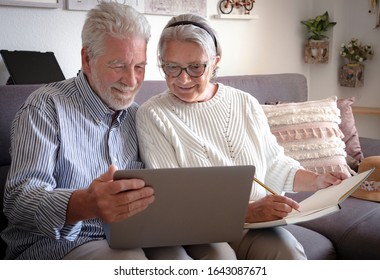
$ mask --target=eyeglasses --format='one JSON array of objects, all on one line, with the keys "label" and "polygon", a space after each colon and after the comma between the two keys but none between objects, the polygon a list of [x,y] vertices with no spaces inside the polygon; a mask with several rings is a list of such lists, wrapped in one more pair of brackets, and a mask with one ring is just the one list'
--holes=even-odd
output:
[{"label": "eyeglasses", "polygon": [[161,67],[166,75],[170,77],[175,78],[181,75],[182,71],[185,70],[186,72],[190,77],[197,78],[203,75],[207,66],[207,63],[197,63],[191,64],[186,67],[182,67],[176,64],[170,63],[165,63],[161,65]]}]

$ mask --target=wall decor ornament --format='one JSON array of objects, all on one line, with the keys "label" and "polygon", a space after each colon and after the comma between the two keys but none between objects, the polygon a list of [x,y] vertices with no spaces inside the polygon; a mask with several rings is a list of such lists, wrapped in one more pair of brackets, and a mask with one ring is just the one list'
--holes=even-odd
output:
[{"label": "wall decor ornament", "polygon": [[374,13],[376,17],[376,23],[375,28],[379,28],[380,26],[380,0],[369,0],[370,2],[370,8],[369,13]]},{"label": "wall decor ornament", "polygon": [[358,63],[348,63],[341,66],[340,73],[339,77],[340,85],[346,87],[362,87],[364,84],[364,64]]},{"label": "wall decor ornament", "polygon": [[320,40],[308,40],[304,45],[304,62],[307,63],[313,64],[324,63],[328,63],[329,51],[329,43],[328,41]]},{"label": "wall decor ornament", "polygon": [[372,46],[367,44],[362,44],[362,42],[355,38],[352,38],[348,43],[344,43],[341,45],[340,56],[344,59],[346,63],[340,68],[339,81],[341,86],[350,87],[362,87],[364,84],[364,66],[363,62],[372,57],[374,53]]},{"label": "wall decor ornament", "polygon": [[0,5],[9,6],[27,7],[38,8],[61,8],[63,5],[63,0],[0,0]]},{"label": "wall decor ornament", "polygon": [[327,63],[329,55],[329,44],[328,37],[325,33],[331,28],[337,24],[337,22],[333,22],[329,20],[329,15],[327,11],[324,14],[316,16],[317,17],[307,20],[300,21],[302,24],[306,26],[307,30],[308,41],[304,44],[304,62],[313,64],[318,63]]},{"label": "wall decor ornament", "polygon": [[158,1],[152,0],[67,0],[67,10],[81,10],[86,11],[91,9],[95,7],[100,1],[112,2],[112,1],[131,6],[141,13],[147,14],[158,15],[176,15],[187,12],[190,13],[196,13],[201,15],[205,17],[207,16],[207,4],[206,0],[162,0]]},{"label": "wall decor ornament", "polygon": [[230,14],[234,10],[239,10],[240,14],[244,14],[249,15],[251,10],[253,9],[255,2],[255,0],[220,0],[218,4],[219,11],[223,14]]}]

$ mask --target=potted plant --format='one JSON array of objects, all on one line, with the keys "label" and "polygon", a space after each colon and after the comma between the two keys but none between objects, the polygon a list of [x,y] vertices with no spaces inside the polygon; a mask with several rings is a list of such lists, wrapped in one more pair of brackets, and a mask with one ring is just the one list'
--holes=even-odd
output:
[{"label": "potted plant", "polygon": [[305,55],[304,59],[306,63],[328,63],[328,45],[329,47],[328,36],[325,34],[328,30],[337,24],[337,22],[330,21],[328,12],[326,11],[324,14],[316,16],[315,18],[301,21],[302,24],[306,26],[308,33],[308,40],[305,44]]},{"label": "potted plant", "polygon": [[363,62],[372,57],[374,53],[372,46],[368,44],[362,44],[362,42],[355,38],[352,38],[348,43],[344,43],[341,45],[340,56],[346,60],[346,64],[341,67],[340,72],[339,78],[341,86],[352,87],[358,87],[363,86],[364,82],[364,66]]}]

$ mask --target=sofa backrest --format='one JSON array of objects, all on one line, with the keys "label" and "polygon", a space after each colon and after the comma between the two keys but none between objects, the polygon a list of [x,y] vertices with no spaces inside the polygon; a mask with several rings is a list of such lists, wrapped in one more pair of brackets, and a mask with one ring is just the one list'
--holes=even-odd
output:
[{"label": "sofa backrest", "polygon": [[[3,201],[4,185],[11,160],[9,151],[10,145],[10,129],[11,123],[17,111],[30,93],[41,86],[39,85],[20,85],[14,86],[8,85],[10,86],[0,86],[0,115],[1,113],[0,121],[0,208],[0,232],[6,227],[7,223],[6,219],[3,213]],[[5,249],[5,245],[0,238],[0,259],[4,258]]]},{"label": "sofa backrest", "polygon": [[[308,97],[308,89],[306,77],[304,75],[295,73],[279,73],[281,74],[251,75],[227,76],[218,77],[217,81],[222,83],[239,89],[247,92],[256,97],[261,104],[268,102],[296,102],[307,101]],[[151,97],[163,91],[167,88],[165,81],[145,81],[135,99],[137,103],[141,104]]]},{"label": "sofa backrest", "polygon": [[[260,103],[281,101],[282,102],[293,102],[306,101],[308,97],[307,83],[305,77],[300,74],[285,73],[283,74],[257,75],[232,76],[218,77],[218,81],[245,91],[256,97]],[[0,232],[6,227],[7,222],[2,210],[3,208],[3,201],[4,185],[11,160],[9,152],[10,144],[10,131],[11,123],[17,111],[28,96],[41,85],[0,85],[0,186]],[[165,81],[147,81],[144,82],[140,91],[136,97],[136,102],[141,104],[152,96],[164,91],[167,87]],[[2,240],[0,238],[0,259],[4,256],[5,248]]]}]

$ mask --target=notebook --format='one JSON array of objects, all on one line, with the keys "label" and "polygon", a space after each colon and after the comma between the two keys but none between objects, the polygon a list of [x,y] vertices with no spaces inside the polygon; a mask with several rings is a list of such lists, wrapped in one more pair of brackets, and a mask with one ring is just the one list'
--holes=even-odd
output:
[{"label": "notebook", "polygon": [[10,77],[7,84],[42,84],[51,82],[60,81],[66,79],[53,52],[22,51],[16,51],[0,50],[0,53],[3,59],[5,65],[10,75]]},{"label": "notebook", "polygon": [[152,186],[155,191],[155,201],[145,210],[129,218],[117,223],[103,224],[104,229],[109,246],[116,249],[143,248],[180,245],[202,244],[218,242],[228,242],[237,240],[241,238],[255,171],[255,166],[226,166],[222,167],[209,167],[156,169],[120,170],[115,173],[114,179],[141,178],[145,180],[146,184]]},{"label": "notebook", "polygon": [[293,210],[288,216],[278,220],[254,223],[246,223],[245,228],[249,229],[273,227],[299,223],[313,220],[340,211],[341,208],[340,203],[342,202],[353,192],[368,178],[375,168],[374,168],[347,178],[337,185],[334,185],[317,191],[299,203],[298,211]]}]

